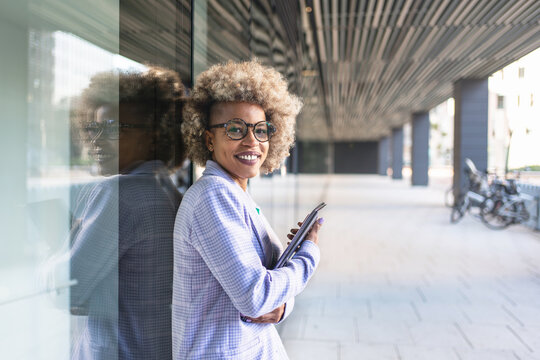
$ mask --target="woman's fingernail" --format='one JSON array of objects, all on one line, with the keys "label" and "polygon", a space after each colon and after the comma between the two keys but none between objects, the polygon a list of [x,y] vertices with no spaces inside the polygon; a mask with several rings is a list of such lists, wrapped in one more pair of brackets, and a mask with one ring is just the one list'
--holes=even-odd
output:
[{"label": "woman's fingernail", "polygon": [[324,222],[324,218],[322,217],[318,219],[318,223],[321,224],[325,223]]}]

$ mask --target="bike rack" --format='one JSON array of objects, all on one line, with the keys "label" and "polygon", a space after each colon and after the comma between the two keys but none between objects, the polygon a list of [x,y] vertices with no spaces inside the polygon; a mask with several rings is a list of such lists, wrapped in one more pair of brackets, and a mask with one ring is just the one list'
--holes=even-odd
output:
[{"label": "bike rack", "polygon": [[536,185],[529,184],[519,183],[519,187],[522,193],[527,194],[533,198],[533,200],[527,201],[527,207],[530,211],[530,220],[523,224],[537,231],[540,231],[540,186]]}]

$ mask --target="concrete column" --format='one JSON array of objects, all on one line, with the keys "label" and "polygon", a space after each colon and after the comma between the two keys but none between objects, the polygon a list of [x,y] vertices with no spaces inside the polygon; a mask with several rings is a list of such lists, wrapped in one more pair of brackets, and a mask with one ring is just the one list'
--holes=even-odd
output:
[{"label": "concrete column", "polygon": [[479,171],[483,171],[487,170],[488,138],[488,78],[484,79],[464,79],[460,80],[454,84],[455,113],[454,122],[454,175],[453,182],[454,192],[457,192],[464,187],[467,182],[464,170],[464,162],[465,158],[470,158],[475,164]]},{"label": "concrete column", "polygon": [[392,131],[392,179],[402,179],[403,157],[403,127],[398,128],[394,128]]},{"label": "concrete column", "polygon": [[389,137],[387,136],[382,138],[381,138],[378,143],[378,174],[381,175],[385,176],[387,175],[387,171],[389,164],[389,150],[390,144]]},{"label": "concrete column", "polygon": [[411,158],[412,176],[411,180],[413,185],[426,186],[428,185],[429,153],[429,133],[430,129],[429,112],[413,113],[412,122],[412,151]]}]

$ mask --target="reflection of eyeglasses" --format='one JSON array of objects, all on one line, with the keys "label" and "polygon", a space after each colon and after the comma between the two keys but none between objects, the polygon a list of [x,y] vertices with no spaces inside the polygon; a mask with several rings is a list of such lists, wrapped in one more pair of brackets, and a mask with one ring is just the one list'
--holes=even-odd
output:
[{"label": "reflection of eyeglasses", "polygon": [[145,129],[150,128],[146,125],[138,124],[126,124],[118,123],[118,120],[110,119],[103,122],[92,122],[88,123],[83,126],[83,130],[86,136],[92,139],[101,134],[108,139],[115,140],[119,139],[120,133],[120,129]]},{"label": "reflection of eyeglasses", "polygon": [[254,137],[260,142],[264,142],[269,141],[272,136],[276,131],[276,128],[270,123],[266,121],[262,121],[254,124],[250,124],[246,123],[243,119],[236,118],[230,120],[225,123],[213,125],[208,127],[208,129],[224,127],[226,132],[227,136],[233,140],[240,140],[246,137],[248,132],[248,128],[252,126]]}]

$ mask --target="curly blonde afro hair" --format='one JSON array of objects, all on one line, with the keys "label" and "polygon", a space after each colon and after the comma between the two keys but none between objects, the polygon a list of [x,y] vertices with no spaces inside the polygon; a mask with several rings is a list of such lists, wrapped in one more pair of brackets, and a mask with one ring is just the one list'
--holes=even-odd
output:
[{"label": "curly blonde afro hair", "polygon": [[260,169],[264,172],[270,172],[279,167],[283,159],[289,155],[289,151],[294,142],[295,120],[302,106],[300,99],[288,91],[287,82],[279,72],[272,68],[263,66],[256,60],[237,63],[230,61],[225,64],[214,65],[199,75],[197,79],[191,95],[187,100],[184,107],[184,118],[181,128],[187,151],[187,156],[198,165],[204,166],[207,160],[212,159],[212,154],[207,148],[205,142],[205,131],[208,127],[210,110],[213,104],[224,102],[245,102],[260,105],[264,111],[268,120],[276,127],[276,132],[269,141],[270,145],[267,157]]},{"label": "curly blonde afro hair", "polygon": [[93,117],[94,112],[101,106],[116,106],[120,104],[127,104],[136,108],[140,117],[154,132],[149,132],[149,136],[154,136],[156,147],[152,156],[156,159],[161,160],[172,169],[181,165],[185,158],[184,147],[180,133],[180,125],[184,91],[184,87],[179,76],[175,71],[158,66],[148,65],[146,70],[142,72],[131,70],[117,70],[98,73],[92,77],[90,84],[82,93],[77,102],[76,111],[79,122],[87,121],[88,116]]}]

